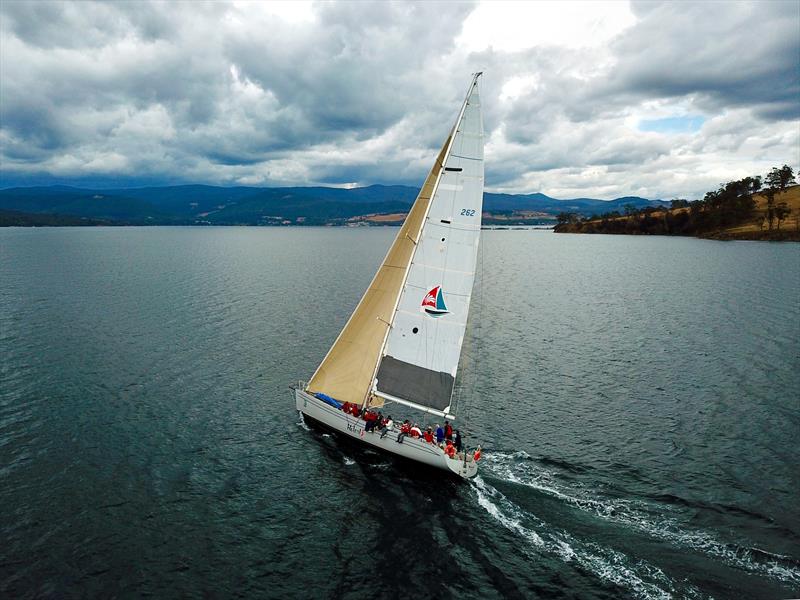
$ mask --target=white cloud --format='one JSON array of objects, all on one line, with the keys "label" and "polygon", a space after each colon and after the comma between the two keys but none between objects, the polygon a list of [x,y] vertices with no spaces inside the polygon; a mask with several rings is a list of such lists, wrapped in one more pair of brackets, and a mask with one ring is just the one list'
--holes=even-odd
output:
[{"label": "white cloud", "polygon": [[580,0],[565,2],[558,0],[540,0],[533,2],[526,2],[510,0],[495,0],[481,3],[464,21],[461,35],[455,40],[458,50],[464,52],[478,52],[491,48],[497,51],[513,52],[546,45],[570,48],[599,46],[634,24],[635,18],[627,1],[603,2]]},{"label": "white cloud", "polygon": [[237,0],[231,3],[235,11],[229,11],[226,18],[243,25],[259,15],[263,18],[270,19],[276,18],[290,24],[307,23],[314,20],[315,14],[312,2],[303,0],[271,0],[267,2],[255,2],[251,0]]},{"label": "white cloud", "polygon": [[392,3],[343,2],[98,4],[59,2],[4,2],[0,7],[0,185],[41,181],[115,181],[285,185],[420,184],[458,109],[470,72],[484,69],[483,96],[486,129],[487,187],[491,190],[609,198],[633,193],[652,197],[697,196],[727,179],[761,173],[786,162],[799,165],[800,19],[795,2],[675,3],[576,2]]}]

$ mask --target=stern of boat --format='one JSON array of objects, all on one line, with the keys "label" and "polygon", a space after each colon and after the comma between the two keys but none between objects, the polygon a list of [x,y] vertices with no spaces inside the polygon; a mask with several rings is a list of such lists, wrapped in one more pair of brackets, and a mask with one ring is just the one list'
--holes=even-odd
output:
[{"label": "stern of boat", "polygon": [[469,479],[475,477],[478,471],[477,463],[468,456],[467,460],[461,459],[447,459],[446,462],[448,468],[457,475],[465,479]]}]

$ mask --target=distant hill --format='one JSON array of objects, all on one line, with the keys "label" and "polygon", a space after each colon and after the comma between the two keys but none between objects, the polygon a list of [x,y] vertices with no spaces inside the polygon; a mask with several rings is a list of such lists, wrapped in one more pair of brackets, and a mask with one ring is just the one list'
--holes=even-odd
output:
[{"label": "distant hill", "polygon": [[[29,214],[44,214],[85,219],[92,224],[100,221],[115,224],[241,224],[245,225],[284,224],[342,224],[355,217],[406,212],[416,197],[419,189],[406,186],[391,186],[377,185],[350,189],[319,187],[260,188],[256,187],[222,187],[202,185],[183,185],[179,186],[110,189],[86,189],[64,186],[13,188],[0,190],[0,210]],[[532,214],[538,214],[536,220],[546,221],[565,211],[589,216],[619,209],[628,204],[637,208],[665,206],[665,202],[637,197],[626,197],[609,201],[587,198],[560,200],[541,194],[501,194],[485,193],[484,210],[491,216],[496,213],[506,219],[517,212],[528,222]],[[13,224],[13,218],[6,216],[2,224]]]},{"label": "distant hill", "polygon": [[627,196],[608,201],[588,198],[567,199],[563,200],[550,197],[544,194],[538,193],[524,195],[484,193],[484,209],[490,212],[501,210],[523,210],[543,212],[554,215],[563,212],[572,212],[582,214],[586,216],[622,209],[625,205],[630,204],[637,208],[664,206],[669,206],[668,202],[657,200],[649,200],[641,197]]}]

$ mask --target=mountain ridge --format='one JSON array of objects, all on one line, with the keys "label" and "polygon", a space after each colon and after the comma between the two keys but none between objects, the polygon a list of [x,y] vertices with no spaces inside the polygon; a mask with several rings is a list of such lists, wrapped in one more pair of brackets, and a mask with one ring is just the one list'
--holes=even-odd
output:
[{"label": "mountain ridge", "polygon": [[[319,186],[299,187],[224,187],[199,184],[188,184],[175,186],[152,186],[136,188],[91,189],[62,185],[8,188],[0,190],[0,210],[31,215],[55,215],[81,217],[92,223],[99,219],[116,224],[210,224],[229,225],[344,224],[354,218],[368,215],[406,212],[417,196],[418,189],[410,186],[377,184],[358,188],[339,188]],[[517,214],[524,221],[537,220],[547,222],[561,212],[574,212],[589,216],[632,205],[637,208],[667,205],[662,201],[630,196],[607,201],[593,198],[557,199],[541,193],[511,194],[484,192],[484,210],[487,216]]]}]

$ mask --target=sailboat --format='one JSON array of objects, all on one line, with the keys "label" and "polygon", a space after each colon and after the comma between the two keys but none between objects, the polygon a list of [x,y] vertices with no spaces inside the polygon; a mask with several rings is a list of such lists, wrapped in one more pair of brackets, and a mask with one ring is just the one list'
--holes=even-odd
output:
[{"label": "sailboat", "polygon": [[293,386],[297,410],[306,418],[381,450],[468,478],[476,476],[478,455],[465,450],[452,457],[437,445],[409,435],[399,442],[397,424],[389,435],[369,431],[363,418],[342,409],[357,405],[360,412],[393,404],[421,411],[430,417],[455,420],[454,390],[466,327],[476,266],[481,222],[484,177],[482,116],[478,81],[482,73],[475,73],[456,120],[391,247],[352,315],[309,381]]}]

